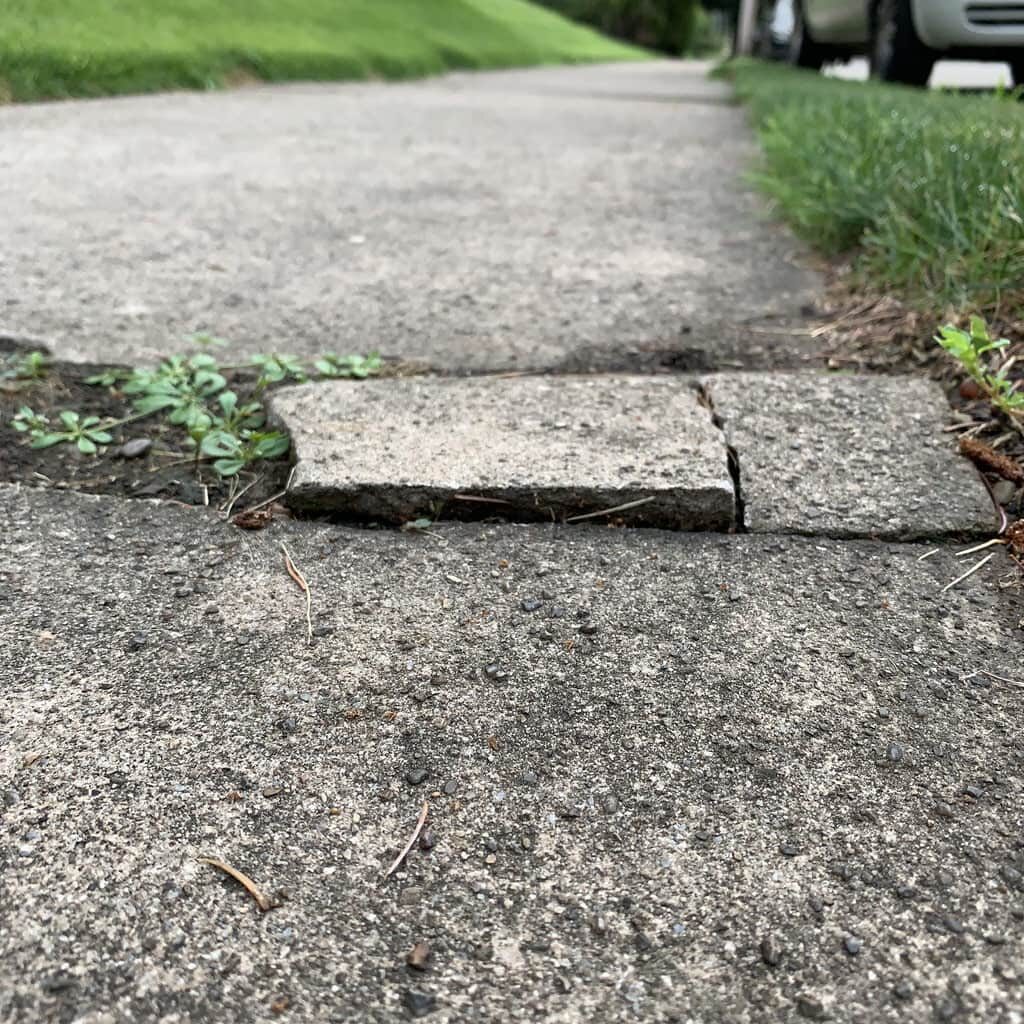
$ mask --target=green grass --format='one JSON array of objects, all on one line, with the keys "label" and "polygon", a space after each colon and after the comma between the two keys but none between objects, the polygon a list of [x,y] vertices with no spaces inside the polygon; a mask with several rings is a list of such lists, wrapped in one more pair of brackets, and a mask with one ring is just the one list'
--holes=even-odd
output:
[{"label": "green grass", "polygon": [[0,6],[0,97],[21,100],[128,93],[175,88],[215,88],[242,74],[270,81],[414,77],[458,69],[643,58],[644,52],[609,39],[524,0],[5,0]]},{"label": "green grass", "polygon": [[964,95],[918,91],[901,87],[834,81],[812,73],[753,61],[736,61],[723,69],[752,111],[764,150],[764,162],[756,178],[797,232],[829,256],[853,251],[854,267],[867,285],[893,293],[919,308],[940,310],[948,306],[1016,319],[1024,315],[1024,108],[1013,95]]}]

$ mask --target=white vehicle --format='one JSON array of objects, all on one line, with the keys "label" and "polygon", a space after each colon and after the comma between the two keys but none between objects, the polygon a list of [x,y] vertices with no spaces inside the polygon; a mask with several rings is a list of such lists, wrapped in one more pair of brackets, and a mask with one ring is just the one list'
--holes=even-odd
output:
[{"label": "white vehicle", "polygon": [[769,6],[769,36],[776,49],[779,45],[778,25],[790,28],[785,51],[789,62],[814,69],[829,61],[867,53],[873,75],[884,80],[919,85],[926,85],[935,61],[943,58],[1004,61],[1011,65],[1015,84],[1024,86],[1024,3],[1019,0],[781,0]]}]

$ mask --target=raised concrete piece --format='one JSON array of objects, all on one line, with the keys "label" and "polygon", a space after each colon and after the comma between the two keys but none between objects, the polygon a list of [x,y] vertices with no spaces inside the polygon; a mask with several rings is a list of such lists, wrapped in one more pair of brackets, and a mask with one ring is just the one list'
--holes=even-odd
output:
[{"label": "raised concrete piece", "polygon": [[899,377],[737,373],[708,376],[703,382],[738,458],[740,494],[745,510],[745,525],[749,531],[811,534],[835,537],[935,538],[991,532],[994,520],[991,502],[973,466],[957,454],[951,438],[942,431],[948,420],[948,405],[938,384],[915,377]]},{"label": "raised concrete piece", "polygon": [[[491,510],[515,519],[558,519],[644,501],[620,514],[629,523],[686,529],[727,529],[734,521],[735,498],[724,439],[693,388],[680,378],[599,377],[438,379],[424,378],[305,385],[276,394],[271,413],[291,432],[297,464],[288,500],[292,506],[397,521],[429,514],[441,503],[447,512]],[[490,505],[458,496],[501,502]]]}]

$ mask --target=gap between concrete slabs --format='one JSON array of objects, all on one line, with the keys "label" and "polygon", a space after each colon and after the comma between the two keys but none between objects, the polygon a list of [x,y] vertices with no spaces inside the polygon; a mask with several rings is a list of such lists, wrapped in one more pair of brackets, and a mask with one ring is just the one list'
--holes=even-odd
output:
[{"label": "gap between concrete slabs", "polygon": [[519,520],[555,520],[633,504],[620,514],[629,524],[691,530],[726,530],[735,526],[735,496],[724,439],[692,383],[680,378],[591,376],[561,377],[421,378],[305,385],[276,393],[270,403],[272,417],[290,431],[297,462],[288,501],[301,510],[396,522],[424,515],[497,513]]}]

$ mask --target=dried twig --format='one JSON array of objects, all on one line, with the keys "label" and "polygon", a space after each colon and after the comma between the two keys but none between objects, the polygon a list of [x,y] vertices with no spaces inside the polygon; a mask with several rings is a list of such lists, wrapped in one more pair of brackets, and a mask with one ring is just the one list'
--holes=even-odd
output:
[{"label": "dried twig", "polygon": [[233,494],[223,512],[223,519],[230,519],[232,509],[238,500],[253,487],[262,480],[262,475],[259,475],[242,489]]},{"label": "dried twig", "polygon": [[418,821],[414,830],[406,845],[397,857],[385,874],[384,879],[388,878],[401,864],[407,856],[416,842],[425,825],[429,811],[429,802],[424,802]]},{"label": "dried twig", "polygon": [[631,509],[645,504],[654,500],[654,496],[650,496],[645,498],[640,499],[590,513],[575,516],[567,518],[565,522],[569,523],[576,522]]},{"label": "dried twig", "polygon": [[1007,480],[1020,484],[1024,482],[1024,467],[1014,459],[998,451],[993,447],[973,438],[964,437],[960,440],[959,445],[960,453],[972,460],[979,468],[1000,476]]},{"label": "dried twig", "polygon": [[916,561],[920,562],[932,557],[936,554],[942,549],[939,548],[934,548],[921,555]]},{"label": "dried twig", "polygon": [[282,542],[280,546],[284,554],[286,569],[291,577],[305,594],[307,629],[307,642],[311,645],[313,637],[313,629],[311,619],[311,591],[308,582],[293,560],[285,544]]},{"label": "dried twig", "polygon": [[245,874],[219,859],[203,857],[199,858],[200,862],[216,868],[227,874],[241,884],[251,896],[261,911],[265,912],[273,909],[276,905],[259,887],[254,881]]},{"label": "dried twig", "polygon": [[512,504],[508,500],[491,497],[479,496],[460,493],[453,495],[453,499],[471,502],[506,505]]},{"label": "dried twig", "polygon": [[1001,538],[995,538],[956,553],[955,557],[959,558],[993,546],[1003,546],[1006,542]]},{"label": "dried twig", "polygon": [[995,681],[1002,682],[1020,688],[1024,688],[1024,682],[995,674],[985,670],[976,670],[960,678],[961,683],[967,681],[975,677],[980,675]]},{"label": "dried twig", "polygon": [[994,551],[983,558],[963,574],[942,588],[941,593],[945,593],[953,587],[968,578],[983,567],[989,561],[996,555]]},{"label": "dried twig", "polygon": [[241,515],[255,512],[261,509],[287,495],[289,489],[297,467],[293,466],[286,481],[285,488],[281,491],[259,503],[238,514]]}]

